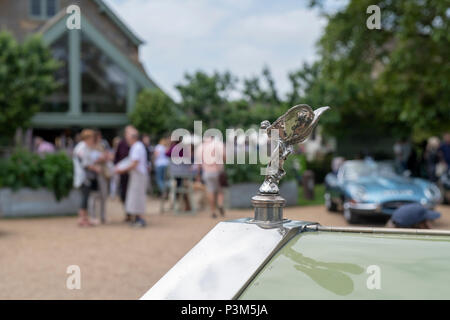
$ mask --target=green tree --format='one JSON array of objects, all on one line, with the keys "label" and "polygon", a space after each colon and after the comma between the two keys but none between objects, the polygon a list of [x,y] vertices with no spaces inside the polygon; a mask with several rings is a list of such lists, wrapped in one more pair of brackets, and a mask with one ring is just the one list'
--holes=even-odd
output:
[{"label": "green tree", "polygon": [[50,51],[43,43],[40,37],[36,36],[29,37],[22,45],[16,41],[10,33],[4,32],[0,32],[0,136],[5,137],[9,140],[14,134],[16,129],[20,127],[24,128],[28,126],[31,118],[38,111],[44,100],[57,86],[53,76],[59,65],[57,61],[53,59]]},{"label": "green tree", "polygon": [[211,75],[201,71],[198,71],[193,74],[185,74],[183,83],[178,84],[176,88],[180,94],[181,98],[180,107],[186,115],[188,120],[188,125],[186,129],[192,130],[194,120],[202,120],[208,126],[221,129],[225,129],[228,124],[226,119],[232,108],[230,104],[230,97],[235,88],[237,80],[231,73],[227,72],[222,73],[216,72]]},{"label": "green tree", "polygon": [[319,61],[311,64],[306,63],[298,70],[290,72],[288,75],[291,85],[291,89],[287,94],[286,100],[288,105],[291,106],[301,103],[307,104],[314,108],[329,105],[333,107],[332,112],[328,112],[323,115],[320,121],[320,125],[326,127],[328,132],[329,133],[335,136],[342,136],[345,131],[340,129],[344,126],[342,126],[340,113],[335,110],[336,105],[346,104],[341,102],[342,96],[336,86],[330,81],[328,81],[322,77],[322,65]]},{"label": "green tree", "polygon": [[266,120],[273,121],[291,106],[281,99],[276,88],[276,85],[271,72],[268,66],[264,66],[260,75],[243,80],[243,84],[242,95],[244,100],[248,102],[247,117],[247,121],[249,125],[258,125],[261,121]]},{"label": "green tree", "polygon": [[262,71],[261,77],[255,76],[248,79],[244,79],[243,83],[244,87],[242,93],[245,99],[251,103],[263,103],[269,105],[273,107],[279,105],[281,102],[276,88],[275,83],[270,70],[266,65]]},{"label": "green tree", "polygon": [[450,121],[450,16],[449,12],[450,0],[437,0],[419,1],[394,1],[390,7],[392,19],[392,34],[388,44],[392,43],[393,48],[386,59],[382,59],[381,71],[376,83],[376,88],[383,97],[383,111],[387,118],[395,118],[406,126],[411,127],[414,136],[419,140],[433,134],[439,134],[444,130],[448,130]]},{"label": "green tree", "polygon": [[[450,35],[448,13],[449,1],[433,0],[401,0],[397,1],[383,0],[351,0],[346,7],[333,14],[324,14],[329,19],[324,34],[319,42],[319,72],[315,77],[314,83],[308,85],[303,94],[307,99],[318,101],[318,105],[330,105],[334,107],[333,113],[337,114],[335,121],[326,121],[329,116],[324,116],[326,128],[336,134],[371,130],[386,135],[403,135],[412,134],[418,140],[428,135],[438,133],[447,126],[450,120],[450,65],[447,60],[450,55]],[[368,5],[378,5],[381,10],[381,30],[369,30],[366,26],[366,21],[369,16],[366,12]],[[322,1],[311,1],[312,5],[320,5]],[[305,69],[301,72],[309,72]]]},{"label": "green tree", "polygon": [[176,127],[175,116],[182,119],[183,115],[178,115],[173,101],[165,93],[158,89],[146,89],[141,91],[136,102],[136,105],[133,111],[129,116],[131,122],[139,131],[150,135],[154,138],[159,138],[169,132]]}]

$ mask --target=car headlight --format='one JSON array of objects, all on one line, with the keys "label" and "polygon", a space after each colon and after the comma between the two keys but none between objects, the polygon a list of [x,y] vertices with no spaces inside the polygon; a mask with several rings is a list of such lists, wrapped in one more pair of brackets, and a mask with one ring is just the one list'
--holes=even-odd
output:
[{"label": "car headlight", "polygon": [[365,199],[366,191],[364,187],[360,186],[352,185],[354,186],[349,186],[349,193],[352,199],[358,201],[362,201]]},{"label": "car headlight", "polygon": [[433,185],[429,185],[424,191],[425,196],[430,200],[432,200],[436,201],[440,199],[441,195],[439,188],[436,185],[432,184]]}]

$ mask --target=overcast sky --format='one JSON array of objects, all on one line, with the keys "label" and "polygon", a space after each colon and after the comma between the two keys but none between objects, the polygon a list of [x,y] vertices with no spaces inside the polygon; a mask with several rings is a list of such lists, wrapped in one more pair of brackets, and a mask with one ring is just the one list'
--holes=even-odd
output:
[{"label": "overcast sky", "polygon": [[289,89],[287,73],[298,68],[306,61],[313,61],[315,57],[315,42],[319,39],[325,23],[316,10],[308,9],[306,0],[120,0],[104,0],[146,44],[141,47],[140,58],[152,79],[165,91],[178,100],[177,90],[173,87],[182,80],[184,73],[202,70],[209,72],[230,70],[234,74],[240,77],[249,77],[260,73],[264,65],[269,66],[276,81],[277,87],[282,95]]}]

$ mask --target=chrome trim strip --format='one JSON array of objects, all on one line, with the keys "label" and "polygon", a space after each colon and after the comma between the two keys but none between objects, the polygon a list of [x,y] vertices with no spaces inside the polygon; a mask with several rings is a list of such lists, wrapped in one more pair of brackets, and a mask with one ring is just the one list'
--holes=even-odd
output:
[{"label": "chrome trim strip", "polygon": [[395,228],[382,228],[360,227],[335,227],[331,226],[311,225],[304,227],[311,231],[317,231],[340,232],[368,233],[383,234],[392,234],[425,235],[433,235],[437,236],[441,235],[446,236],[450,236],[450,230],[440,230],[432,229],[434,230],[426,229],[417,229]]},{"label": "chrome trim strip", "polygon": [[181,299],[198,300],[221,299],[225,300],[236,299],[264,266],[283,245],[307,226],[315,223],[300,221],[292,221],[284,223],[281,227],[268,229],[255,224],[248,223],[250,218],[219,223],[195,246],[180,260],[149,290],[140,298],[144,300],[172,299],[177,300]]},{"label": "chrome trim strip", "polygon": [[348,202],[348,205],[350,209],[359,210],[370,210],[370,211],[374,210],[379,210],[380,208],[380,206],[378,204],[374,203],[352,203]]}]

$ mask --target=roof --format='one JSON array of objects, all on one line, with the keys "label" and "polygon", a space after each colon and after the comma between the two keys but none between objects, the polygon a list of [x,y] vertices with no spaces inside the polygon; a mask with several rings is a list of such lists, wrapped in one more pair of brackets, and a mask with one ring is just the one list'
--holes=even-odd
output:
[{"label": "roof", "polygon": [[101,11],[105,13],[124,33],[134,44],[138,46],[144,43],[144,41],[139,38],[123,21],[119,18],[109,6],[105,4],[106,3],[102,0],[93,0],[99,7]]},{"label": "roof", "polygon": [[[105,3],[101,0],[92,0],[97,4],[100,9],[100,12],[105,13],[118,28],[123,32],[125,36],[129,39],[137,46],[146,43],[138,37]],[[60,10],[57,14],[45,22],[44,25],[39,28],[39,32],[44,32],[49,28],[56,22],[66,15],[65,10]]]},{"label": "roof", "polygon": [[[138,81],[139,85],[143,87],[151,87],[158,88],[154,81],[150,78],[145,70],[140,63],[133,60],[119,49],[112,42],[102,35],[102,33],[97,30],[94,25],[90,23],[88,18],[81,14],[82,28],[82,32],[90,37],[101,50],[108,55],[120,66],[130,74],[132,74],[134,79]],[[42,34],[47,44],[50,44],[58,38],[62,33],[69,32],[66,27],[64,17],[67,15],[63,9],[53,17],[44,23],[38,31],[38,32]]]}]

